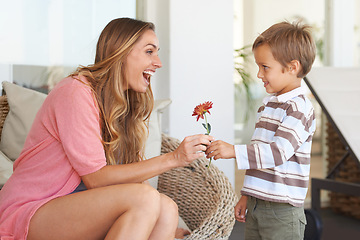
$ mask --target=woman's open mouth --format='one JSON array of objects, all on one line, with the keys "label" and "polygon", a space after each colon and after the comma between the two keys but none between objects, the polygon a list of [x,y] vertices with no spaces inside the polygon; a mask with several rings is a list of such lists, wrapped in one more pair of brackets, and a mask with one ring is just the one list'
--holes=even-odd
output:
[{"label": "woman's open mouth", "polygon": [[147,84],[150,84],[150,80],[151,76],[155,73],[152,71],[147,71],[149,70],[145,71],[144,70],[143,75],[144,79]]}]

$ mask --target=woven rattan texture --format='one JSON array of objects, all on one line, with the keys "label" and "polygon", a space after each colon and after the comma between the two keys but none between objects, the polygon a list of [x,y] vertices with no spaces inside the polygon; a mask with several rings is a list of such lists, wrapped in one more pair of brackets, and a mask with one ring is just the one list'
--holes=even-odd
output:
[{"label": "woven rattan texture", "polygon": [[9,111],[9,107],[6,95],[2,95],[4,96],[0,96],[0,136],[1,136],[2,131],[5,119]]},{"label": "woven rattan texture", "polygon": [[[188,227],[192,230],[191,234],[185,239],[190,240],[215,240],[228,239],[234,226],[235,221],[233,209],[237,202],[237,197],[227,177],[216,166],[212,165],[208,168],[205,166],[210,162],[205,158],[200,158],[187,167],[177,168],[167,172],[159,176],[158,190],[173,199],[177,204],[179,209],[179,213]],[[163,134],[162,139],[162,154],[170,152],[176,149],[180,142],[176,139]]]},{"label": "woven rattan texture", "polygon": [[[333,211],[339,213],[359,219],[360,219],[360,197],[348,195],[341,193],[333,192],[329,192],[330,200],[330,206]],[[327,123],[326,128],[327,138],[326,136],[327,152],[328,170],[330,171],[341,158],[345,154],[346,150],[339,137],[337,133],[330,123]],[[335,179],[339,181],[355,183],[360,183],[360,170],[356,161],[350,155],[344,162],[339,170],[336,175]]]}]

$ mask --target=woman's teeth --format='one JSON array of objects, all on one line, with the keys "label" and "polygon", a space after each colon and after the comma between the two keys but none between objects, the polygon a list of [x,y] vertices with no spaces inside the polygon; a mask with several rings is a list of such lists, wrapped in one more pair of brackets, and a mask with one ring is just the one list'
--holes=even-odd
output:
[{"label": "woman's teeth", "polygon": [[143,74],[144,78],[148,85],[150,82],[150,78],[154,73],[155,72],[148,71],[144,71]]},{"label": "woman's teeth", "polygon": [[143,73],[151,76],[155,73],[151,71],[145,71]]}]

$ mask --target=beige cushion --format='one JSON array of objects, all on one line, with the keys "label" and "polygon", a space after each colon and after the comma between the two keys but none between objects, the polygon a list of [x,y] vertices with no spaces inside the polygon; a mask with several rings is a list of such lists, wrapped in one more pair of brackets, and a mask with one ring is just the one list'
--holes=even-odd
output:
[{"label": "beige cushion", "polygon": [[5,154],[0,151],[0,186],[4,184],[6,182],[13,172],[13,163]]},{"label": "beige cushion", "polygon": [[[154,106],[149,122],[149,134],[148,138],[146,142],[145,151],[145,157],[148,159],[157,156],[159,156],[161,152],[161,132],[162,134],[161,125],[161,116],[163,112],[166,108],[171,102],[171,100],[169,99],[166,99],[162,100],[155,100]],[[157,176],[150,179],[149,180],[150,185],[154,187],[155,188],[157,188],[157,184],[158,178]]]},{"label": "beige cushion", "polygon": [[9,82],[3,82],[3,88],[5,91],[8,98],[8,102],[10,110],[5,120],[2,132],[0,146],[0,150],[13,161],[18,157],[24,145],[26,137],[30,129],[34,119],[38,111],[47,95],[36,91],[19,86]]}]

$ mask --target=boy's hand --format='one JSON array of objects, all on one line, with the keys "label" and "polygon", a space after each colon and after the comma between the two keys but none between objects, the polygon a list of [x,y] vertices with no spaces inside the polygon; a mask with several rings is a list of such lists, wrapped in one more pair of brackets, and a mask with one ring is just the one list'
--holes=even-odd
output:
[{"label": "boy's hand", "polygon": [[235,219],[240,222],[245,222],[246,218],[247,202],[248,197],[246,196],[241,196],[241,197],[234,209],[235,215]]},{"label": "boy's hand", "polygon": [[206,152],[206,157],[209,158],[214,157],[214,160],[220,159],[220,158],[224,159],[235,158],[235,152],[234,145],[230,144],[220,140],[216,140],[218,141],[211,142],[211,143],[207,148]]}]

